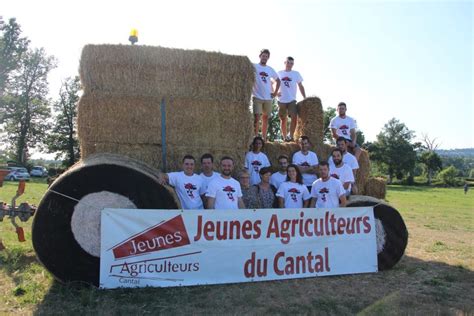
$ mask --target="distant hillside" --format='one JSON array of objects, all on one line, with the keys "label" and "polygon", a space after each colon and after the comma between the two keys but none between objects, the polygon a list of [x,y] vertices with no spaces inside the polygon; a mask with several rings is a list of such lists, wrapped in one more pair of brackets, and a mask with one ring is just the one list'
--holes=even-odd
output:
[{"label": "distant hillside", "polygon": [[436,150],[436,153],[444,157],[457,157],[462,158],[460,157],[467,158],[474,158],[474,148],[465,148],[463,149],[456,149],[446,150],[442,149]]}]

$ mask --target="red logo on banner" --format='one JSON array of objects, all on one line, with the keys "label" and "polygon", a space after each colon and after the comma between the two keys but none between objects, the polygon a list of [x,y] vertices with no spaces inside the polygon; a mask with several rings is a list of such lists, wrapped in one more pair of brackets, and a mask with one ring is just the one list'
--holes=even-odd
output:
[{"label": "red logo on banner", "polygon": [[113,248],[113,252],[115,259],[118,259],[127,257],[140,255],[151,252],[178,247],[190,244],[189,238],[181,215],[179,215],[165,222],[160,223],[122,242]]}]

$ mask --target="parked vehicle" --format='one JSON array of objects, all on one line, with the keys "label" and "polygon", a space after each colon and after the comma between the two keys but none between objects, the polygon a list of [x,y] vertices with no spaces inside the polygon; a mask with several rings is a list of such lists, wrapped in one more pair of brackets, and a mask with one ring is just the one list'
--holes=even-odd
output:
[{"label": "parked vehicle", "polygon": [[48,171],[45,167],[41,166],[35,166],[31,169],[30,174],[33,177],[44,177],[48,176]]},{"label": "parked vehicle", "polygon": [[7,168],[11,171],[10,172],[5,178],[5,180],[14,181],[25,180],[29,181],[30,180],[30,176],[26,168],[20,167],[9,167]]}]

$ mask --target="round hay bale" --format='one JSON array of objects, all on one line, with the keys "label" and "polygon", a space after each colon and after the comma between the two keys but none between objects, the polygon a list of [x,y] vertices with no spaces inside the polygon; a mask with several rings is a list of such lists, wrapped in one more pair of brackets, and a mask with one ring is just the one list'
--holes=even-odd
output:
[{"label": "round hay bale", "polygon": [[380,199],[385,199],[386,193],[386,180],[383,178],[378,177],[380,178],[368,177],[366,184],[365,182],[365,187],[364,194]]},{"label": "round hay bale", "polygon": [[100,259],[97,255],[100,248],[100,216],[100,211],[106,207],[115,207],[149,209],[175,209],[181,207],[173,190],[159,184],[156,171],[141,162],[115,155],[96,155],[75,165],[61,176],[51,185],[41,201],[36,212],[32,227],[32,234],[33,246],[39,260],[56,279],[63,282],[80,281],[96,285],[99,283],[99,267]]},{"label": "round hay bale", "polygon": [[374,206],[374,216],[376,220],[377,248],[378,267],[379,271],[391,269],[402,257],[406,248],[408,241],[408,232],[402,217],[396,209],[389,205],[375,198],[366,196],[355,195],[350,197],[346,207],[370,206]]},{"label": "round hay bale", "polygon": [[322,144],[323,142],[324,118],[322,105],[320,97],[309,97],[299,102],[298,101],[299,112],[296,130],[295,131],[295,139],[298,139],[300,136],[305,135],[309,137],[311,141],[314,145]]}]

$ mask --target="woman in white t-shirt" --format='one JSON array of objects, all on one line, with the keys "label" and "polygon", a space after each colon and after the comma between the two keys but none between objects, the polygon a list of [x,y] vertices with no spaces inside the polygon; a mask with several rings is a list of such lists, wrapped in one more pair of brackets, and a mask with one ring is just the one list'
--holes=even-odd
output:
[{"label": "woman in white t-shirt", "polygon": [[270,163],[268,158],[262,151],[264,144],[263,138],[257,135],[253,140],[251,146],[251,150],[246,154],[245,161],[245,168],[249,171],[250,175],[250,185],[255,185],[261,182],[259,172],[263,167],[269,167]]},{"label": "woman in white t-shirt", "polygon": [[286,181],[281,184],[276,194],[278,198],[280,208],[304,208],[308,207],[311,196],[306,186],[303,184],[302,175],[298,167],[294,164],[290,164],[287,168],[287,177]]}]

